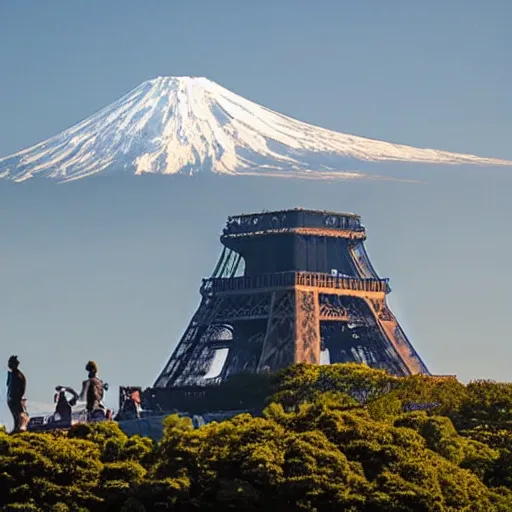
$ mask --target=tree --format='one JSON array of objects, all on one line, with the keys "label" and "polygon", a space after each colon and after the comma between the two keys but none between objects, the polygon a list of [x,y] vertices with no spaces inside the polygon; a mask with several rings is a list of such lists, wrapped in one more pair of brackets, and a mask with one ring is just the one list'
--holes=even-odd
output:
[{"label": "tree", "polygon": [[354,363],[326,365],[314,365],[302,363],[284,369],[276,377],[274,383],[274,392],[270,399],[271,402],[281,403],[288,408],[293,408],[306,401],[313,401],[325,393],[330,393],[337,396],[347,407],[364,406],[387,394],[399,384],[399,379],[381,370],[371,368],[366,365]]},{"label": "tree", "polygon": [[[273,385],[268,405],[259,418],[246,414],[194,429],[190,419],[172,415],[165,419],[163,438],[157,443],[138,436],[129,437],[113,422],[78,425],[66,432],[9,434],[0,430],[0,510],[107,511],[138,512],[168,510],[178,511],[231,509],[242,510],[282,509],[291,511],[402,512],[509,512],[512,508],[512,435],[508,426],[510,414],[510,386],[481,380],[465,386],[454,379],[438,379],[421,376],[398,378],[361,364],[325,366],[295,365],[264,381]],[[440,403],[431,411],[407,412],[402,405],[417,401]],[[237,382],[246,386],[257,385],[251,400],[258,401],[266,383],[243,376]],[[238,393],[233,383],[232,396]]]},{"label": "tree", "polygon": [[61,435],[24,433],[12,436],[0,434],[0,502],[2,506],[15,503],[27,503],[27,506],[46,507],[60,503],[72,507],[92,507],[100,501],[94,492],[99,482],[101,468],[98,446],[91,442],[77,439],[73,440]]}]

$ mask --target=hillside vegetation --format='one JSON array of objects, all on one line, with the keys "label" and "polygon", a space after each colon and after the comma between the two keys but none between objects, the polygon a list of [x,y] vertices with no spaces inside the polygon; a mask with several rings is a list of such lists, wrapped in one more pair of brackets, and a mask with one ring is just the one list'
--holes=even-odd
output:
[{"label": "hillside vegetation", "polygon": [[[512,510],[512,384],[480,380],[463,385],[454,378],[440,379],[423,376],[397,378],[359,364],[323,366],[295,365],[274,376],[245,376],[254,386],[271,390],[262,417],[245,414],[194,430],[189,419],[171,416],[166,419],[163,439],[158,443],[136,436],[128,438],[114,422],[78,426],[67,432],[10,435],[0,431],[0,511],[141,511],[255,510],[378,512],[452,512],[508,512]],[[420,403],[431,404],[428,411],[403,412]]]}]

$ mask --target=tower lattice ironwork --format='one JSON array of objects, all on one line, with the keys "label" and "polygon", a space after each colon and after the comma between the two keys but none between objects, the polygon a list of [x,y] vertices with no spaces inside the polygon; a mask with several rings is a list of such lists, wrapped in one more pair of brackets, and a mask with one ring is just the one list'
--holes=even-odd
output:
[{"label": "tower lattice ironwork", "polygon": [[229,218],[221,238],[224,248],[211,278],[202,280],[201,303],[174,352],[155,383],[154,388],[171,388],[213,384],[222,381],[235,373],[273,371],[298,362],[317,363],[364,362],[373,367],[386,369],[397,376],[429,372],[387,305],[386,296],[390,291],[388,280],[379,278],[370,262],[364,246],[366,233],[357,214],[294,209],[241,215]]}]

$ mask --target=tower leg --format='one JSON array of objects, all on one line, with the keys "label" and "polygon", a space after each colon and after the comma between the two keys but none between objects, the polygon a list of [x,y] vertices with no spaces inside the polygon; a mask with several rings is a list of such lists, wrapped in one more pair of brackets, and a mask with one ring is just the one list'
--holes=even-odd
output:
[{"label": "tower leg", "polygon": [[378,301],[374,300],[366,300],[375,317],[377,324],[397,354],[398,358],[402,361],[406,370],[405,375],[420,373],[429,375],[430,373],[428,369],[419,356],[407,338],[397,319],[387,305],[385,300]]},{"label": "tower leg", "polygon": [[320,336],[319,303],[318,291],[305,291],[297,289],[295,293],[295,312],[296,316],[295,327],[295,363],[306,362],[316,364],[320,363],[321,340]]},{"label": "tower leg", "polygon": [[204,350],[204,344],[200,342],[204,337],[205,332],[216,312],[219,307],[219,301],[211,298],[204,298],[189,324],[177,347],[160,375],[155,382],[154,387],[167,387],[172,385],[186,377],[188,368],[197,363],[201,354]]},{"label": "tower leg", "polygon": [[295,294],[294,290],[287,290],[283,291],[274,291],[272,295],[270,313],[263,347],[257,371],[276,371],[293,363],[295,359],[295,342],[294,338],[295,332]]}]

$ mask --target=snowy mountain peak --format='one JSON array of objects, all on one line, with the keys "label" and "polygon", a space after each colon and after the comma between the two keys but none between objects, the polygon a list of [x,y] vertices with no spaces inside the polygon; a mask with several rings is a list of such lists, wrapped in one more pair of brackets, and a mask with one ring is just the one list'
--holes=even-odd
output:
[{"label": "snowy mountain peak", "polygon": [[152,87],[168,87],[181,88],[188,91],[189,88],[194,88],[198,89],[211,90],[216,87],[222,87],[205,77],[181,76],[177,77],[167,76],[159,76],[143,82],[136,89],[143,87],[148,85]]},{"label": "snowy mountain peak", "polygon": [[389,143],[331,131],[287,117],[243,98],[207,78],[206,77],[157,77],[142,83],[123,97],[76,125],[45,141],[0,160],[0,176],[20,182],[38,175],[68,181],[107,171],[122,171],[137,174],[152,173],[169,174],[207,172],[226,174],[251,174],[281,176],[334,177],[361,177],[360,173],[346,170],[354,168],[354,161],[375,162],[389,161],[447,164],[512,165],[507,161]]}]

